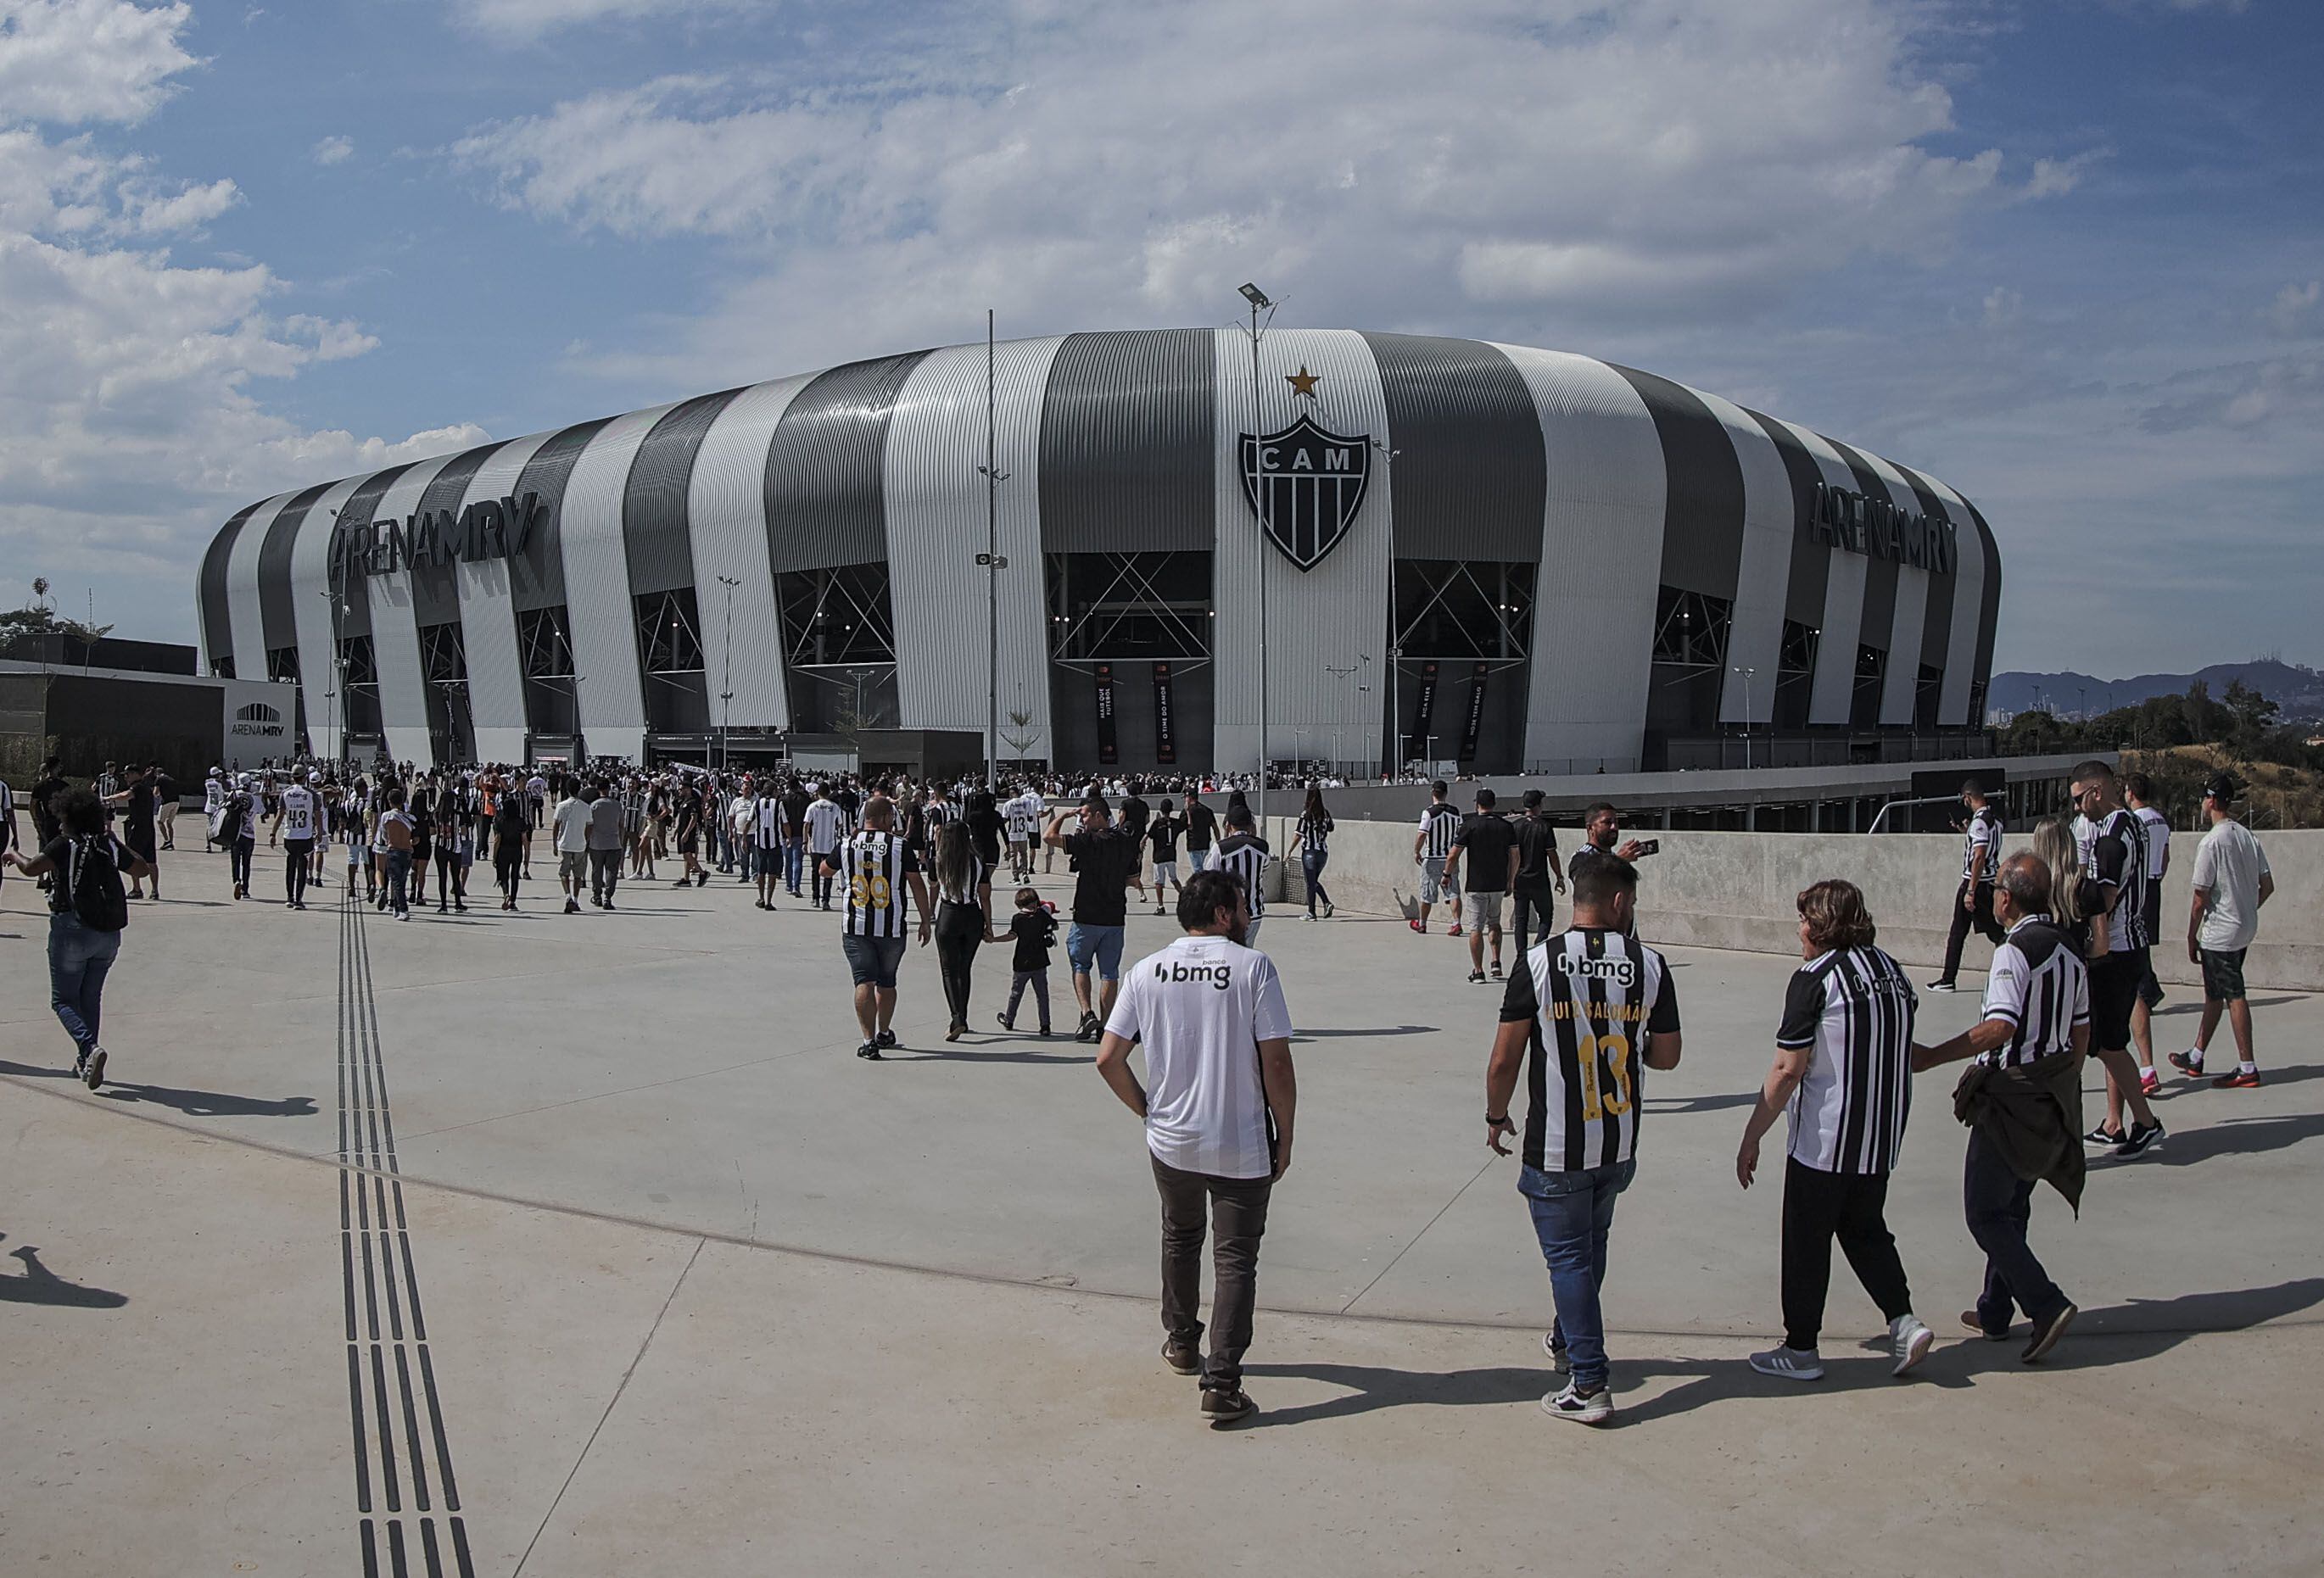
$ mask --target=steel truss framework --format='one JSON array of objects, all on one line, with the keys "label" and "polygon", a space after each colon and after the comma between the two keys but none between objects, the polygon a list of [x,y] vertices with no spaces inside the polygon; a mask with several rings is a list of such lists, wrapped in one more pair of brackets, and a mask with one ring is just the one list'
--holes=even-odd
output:
[{"label": "steel truss framework", "polygon": [[[1167,661],[1182,677],[1212,661],[1209,553],[1198,551],[1139,551],[1047,555],[1051,660],[1061,666],[1092,672],[1099,661]],[[1092,571],[1098,589],[1093,596],[1083,595],[1079,589],[1093,584]]]},{"label": "steel truss framework", "polygon": [[1535,565],[1524,562],[1401,559],[1395,562],[1391,592],[1394,647],[1403,664],[1424,661],[1489,664],[1491,673],[1528,664],[1535,586]]}]

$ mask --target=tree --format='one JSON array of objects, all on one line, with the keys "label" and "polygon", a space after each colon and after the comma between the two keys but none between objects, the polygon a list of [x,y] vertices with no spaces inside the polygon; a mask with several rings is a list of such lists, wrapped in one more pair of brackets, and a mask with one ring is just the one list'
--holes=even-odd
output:
[{"label": "tree", "polygon": [[1034,728],[1034,714],[1027,711],[1012,710],[1005,715],[1009,725],[1001,731],[1001,739],[1015,752],[1017,759],[1022,760],[1029,748],[1038,740],[1038,733]]},{"label": "tree", "polygon": [[32,583],[33,597],[23,608],[0,612],[0,641],[20,637],[55,634],[65,631],[69,622],[60,620],[46,597],[51,583],[44,578],[35,578]]},{"label": "tree", "polygon": [[2260,739],[2275,724],[2278,704],[2260,693],[2246,686],[2239,680],[2231,680],[2222,699],[2232,719],[2231,726],[2235,741],[2239,748],[2247,749]]}]

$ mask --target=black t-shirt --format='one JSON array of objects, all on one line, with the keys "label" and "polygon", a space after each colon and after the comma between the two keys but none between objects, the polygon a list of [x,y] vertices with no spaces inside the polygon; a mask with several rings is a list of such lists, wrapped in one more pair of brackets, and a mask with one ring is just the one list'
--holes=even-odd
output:
[{"label": "black t-shirt", "polygon": [[1527,890],[1549,887],[1556,874],[1554,829],[1546,818],[1527,815],[1514,822],[1519,858],[1517,885]]},{"label": "black t-shirt", "polygon": [[804,819],[810,798],[805,792],[795,788],[782,796],[780,801],[781,812],[788,839],[795,840],[802,830]]},{"label": "black t-shirt", "polygon": [[[66,913],[74,911],[72,854],[73,836],[59,836],[45,843],[38,853],[51,863],[55,876],[49,895],[51,913]],[[97,836],[94,842],[110,855],[117,874],[126,877],[132,862],[139,858],[110,832]]]},{"label": "black t-shirt", "polygon": [[1507,891],[1509,852],[1517,844],[1517,831],[1507,820],[1495,812],[1478,812],[1465,819],[1453,844],[1463,852],[1460,873],[1462,890],[1471,893],[1499,893]]},{"label": "black t-shirt", "polygon": [[1071,918],[1084,925],[1119,926],[1126,924],[1127,908],[1126,881],[1135,861],[1138,843],[1124,829],[1111,827],[1100,830],[1074,832],[1065,839],[1065,848],[1074,858],[1076,882]]},{"label": "black t-shirt", "polygon": [[964,820],[970,832],[975,855],[990,867],[999,864],[1001,837],[1005,830],[1004,821],[998,811],[987,799],[977,804],[967,812]]},{"label": "black t-shirt", "polygon": [[36,831],[45,834],[52,833],[59,824],[51,804],[54,797],[69,787],[68,781],[60,775],[44,775],[34,782],[31,788],[32,812]]},{"label": "black t-shirt", "polygon": [[1212,846],[1215,837],[1216,817],[1212,808],[1199,803],[1192,803],[1185,807],[1185,817],[1186,827],[1185,841],[1189,851],[1207,851]]},{"label": "black t-shirt", "polygon": [[1017,971],[1046,970],[1049,964],[1049,950],[1054,944],[1056,930],[1056,917],[1045,907],[1017,911],[1009,928],[1015,940],[1011,968]]},{"label": "black t-shirt", "polygon": [[1177,840],[1187,826],[1184,820],[1175,815],[1162,815],[1155,818],[1148,824],[1145,836],[1150,849],[1152,859],[1157,864],[1176,862],[1177,857]]}]

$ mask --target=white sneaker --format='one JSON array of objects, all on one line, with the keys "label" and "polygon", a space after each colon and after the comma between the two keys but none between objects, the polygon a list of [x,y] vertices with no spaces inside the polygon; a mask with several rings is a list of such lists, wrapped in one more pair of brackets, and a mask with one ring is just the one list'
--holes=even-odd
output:
[{"label": "white sneaker", "polygon": [[1748,1363],[1754,1371],[1766,1375],[1803,1382],[1821,1380],[1824,1373],[1818,1350],[1797,1351],[1786,1346],[1779,1346],[1774,1349],[1750,1355]]},{"label": "white sneaker", "polygon": [[1610,1417],[1613,1408],[1610,1388],[1603,1385],[1592,1393],[1584,1396],[1570,1382],[1563,1390],[1543,1398],[1541,1407],[1549,1416],[1588,1425],[1602,1424]]},{"label": "white sneaker", "polygon": [[1934,1333],[1914,1316],[1908,1313],[1891,1323],[1888,1333],[1891,1354],[1895,1362],[1891,1375],[1902,1377],[1922,1362],[1932,1348]]}]

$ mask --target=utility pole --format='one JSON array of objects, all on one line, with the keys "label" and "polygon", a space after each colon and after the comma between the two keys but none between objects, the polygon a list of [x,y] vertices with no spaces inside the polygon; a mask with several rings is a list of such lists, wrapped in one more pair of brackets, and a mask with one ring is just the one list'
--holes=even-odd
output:
[{"label": "utility pole", "polygon": [[[1258,775],[1255,818],[1260,836],[1265,837],[1266,799],[1268,784],[1268,564],[1262,543],[1259,567],[1259,673]],[[1249,305],[1250,322],[1249,335],[1251,353],[1252,435],[1254,445],[1264,436],[1265,427],[1261,414],[1260,352],[1263,327],[1259,313],[1265,308],[1270,322],[1276,306],[1254,283],[1247,282],[1239,289]],[[1269,495],[1264,488],[1253,486],[1252,495],[1259,504],[1263,536],[1267,529],[1266,509]]]},{"label": "utility pole", "polygon": [[1752,766],[1751,736],[1752,711],[1750,694],[1751,679],[1756,674],[1756,667],[1737,665],[1731,671],[1743,675],[1745,708],[1743,738],[1746,748],[1746,765],[1747,772]]},{"label": "utility pole", "polygon": [[977,556],[977,563],[986,569],[988,583],[988,690],[987,784],[998,794],[998,641],[997,575],[1009,563],[997,550],[997,487],[1008,475],[997,471],[997,404],[995,324],[993,309],[988,308],[987,375],[987,460],[978,470],[986,479],[988,529],[988,549]]},{"label": "utility pole", "polygon": [[725,590],[725,611],[724,649],[724,670],[719,748],[719,769],[724,773],[731,765],[729,737],[733,693],[731,686],[732,620],[733,591],[741,583],[740,579],[721,573],[715,578]]}]

